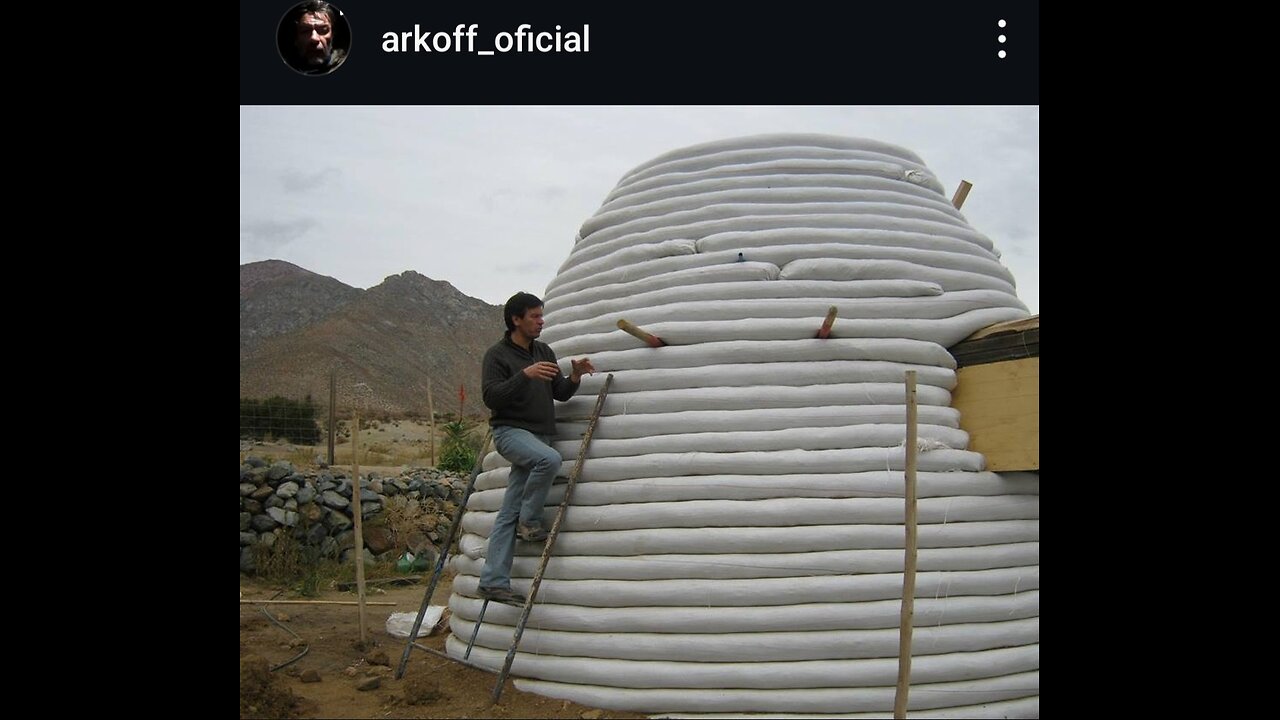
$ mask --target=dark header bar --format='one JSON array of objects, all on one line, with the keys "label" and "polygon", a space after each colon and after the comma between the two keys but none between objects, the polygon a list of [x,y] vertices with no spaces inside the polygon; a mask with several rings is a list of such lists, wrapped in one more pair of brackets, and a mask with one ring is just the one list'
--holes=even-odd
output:
[{"label": "dark header bar", "polygon": [[335,0],[341,16],[331,29],[315,14],[301,25],[291,14],[298,0],[240,0],[240,103],[258,105],[618,104],[1039,104],[1039,0],[996,0],[744,3],[674,2],[502,4],[415,2],[404,0]]}]

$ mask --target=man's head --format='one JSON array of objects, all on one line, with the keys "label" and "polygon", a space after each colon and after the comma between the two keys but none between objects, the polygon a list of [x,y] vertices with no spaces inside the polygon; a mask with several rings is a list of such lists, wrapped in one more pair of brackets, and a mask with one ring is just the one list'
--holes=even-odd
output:
[{"label": "man's head", "polygon": [[504,308],[504,318],[508,332],[518,331],[528,338],[536,338],[540,335],[543,324],[543,301],[530,293],[520,292],[511,297],[507,302]]},{"label": "man's head", "polygon": [[320,0],[310,0],[301,6],[295,24],[294,46],[300,58],[310,67],[324,67],[330,63],[333,51],[335,11],[328,3]]}]

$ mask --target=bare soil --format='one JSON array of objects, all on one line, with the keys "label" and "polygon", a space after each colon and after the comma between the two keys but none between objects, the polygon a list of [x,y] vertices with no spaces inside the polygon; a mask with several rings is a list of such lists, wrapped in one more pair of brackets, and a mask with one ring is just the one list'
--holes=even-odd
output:
[{"label": "bare soil", "polygon": [[[579,718],[641,718],[645,715],[598,709],[519,691],[508,678],[499,704],[489,704],[497,676],[414,648],[402,680],[394,677],[407,641],[388,634],[384,624],[393,612],[418,612],[429,578],[429,574],[418,584],[409,586],[373,585],[366,592],[366,602],[395,602],[395,606],[365,606],[366,644],[361,644],[359,611],[356,605],[298,604],[240,604],[240,718]],[[241,600],[357,600],[356,592],[324,587],[316,597],[302,598],[280,586],[240,575]],[[419,639],[417,643],[443,652],[448,633],[448,611],[433,634]],[[447,605],[452,580],[447,573],[436,589],[430,604]],[[372,677],[379,678],[376,688],[361,691],[356,686]],[[272,672],[267,668],[284,664],[305,650],[305,656]],[[269,620],[268,613],[299,638]],[[319,681],[303,681],[318,675]]]}]

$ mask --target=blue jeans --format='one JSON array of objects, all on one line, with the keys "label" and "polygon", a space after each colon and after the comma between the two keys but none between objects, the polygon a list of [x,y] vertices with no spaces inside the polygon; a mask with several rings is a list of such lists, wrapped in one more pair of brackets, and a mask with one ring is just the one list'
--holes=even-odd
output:
[{"label": "blue jeans", "polygon": [[511,465],[509,479],[501,508],[489,537],[487,556],[479,584],[483,588],[505,588],[510,586],[510,571],[514,552],[517,522],[524,525],[540,525],[546,498],[552,483],[561,466],[562,460],[560,453],[550,446],[551,437],[534,434],[524,429],[508,426],[493,426],[495,448]]}]

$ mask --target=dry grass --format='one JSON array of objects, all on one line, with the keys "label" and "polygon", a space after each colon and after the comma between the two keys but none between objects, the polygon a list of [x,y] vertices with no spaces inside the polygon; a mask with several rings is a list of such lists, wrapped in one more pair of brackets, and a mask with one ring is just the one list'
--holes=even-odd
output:
[{"label": "dry grass", "polygon": [[438,517],[444,508],[436,498],[414,499],[399,495],[388,498],[383,506],[382,519],[385,525],[394,533],[397,551],[410,550],[416,554],[422,552],[423,546],[429,543],[428,533],[437,529],[439,521]]},{"label": "dry grass", "polygon": [[[358,460],[361,467],[433,467],[430,426],[425,422],[405,420],[390,422],[379,422],[375,420],[361,430],[359,439],[360,451]],[[327,459],[328,447],[326,440],[316,445],[301,445],[284,442],[255,442],[250,450],[241,451],[241,462],[250,454],[270,462],[286,460],[298,467],[314,467],[317,456]],[[340,433],[335,442],[335,466],[351,466],[356,459],[349,436]],[[437,422],[435,438],[435,462],[439,462],[443,443],[442,423]]]}]

